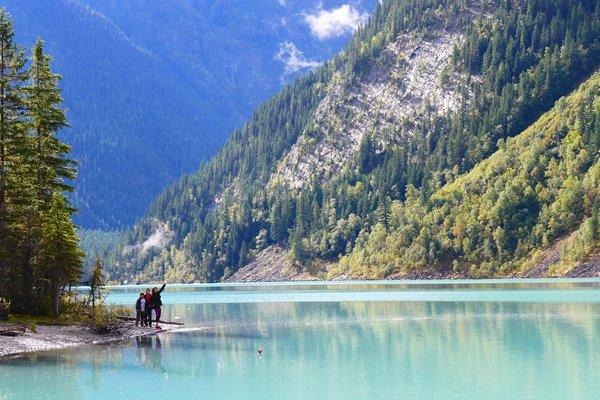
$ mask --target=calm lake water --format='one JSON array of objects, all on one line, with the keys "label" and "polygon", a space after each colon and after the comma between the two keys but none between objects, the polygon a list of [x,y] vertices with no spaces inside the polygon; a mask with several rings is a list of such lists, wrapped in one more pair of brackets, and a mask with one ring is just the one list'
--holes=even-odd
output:
[{"label": "calm lake water", "polygon": [[[16,359],[0,361],[0,399],[100,399],[107,400],[145,398],[168,399],[427,399],[598,399],[600,391],[600,280],[551,280],[507,281],[423,281],[317,284],[193,285],[168,286],[163,295],[165,319],[184,321],[189,331],[135,339],[119,343],[40,353]],[[140,287],[115,287],[108,301],[126,304],[134,302]],[[265,348],[261,357],[256,351],[259,347]]]}]

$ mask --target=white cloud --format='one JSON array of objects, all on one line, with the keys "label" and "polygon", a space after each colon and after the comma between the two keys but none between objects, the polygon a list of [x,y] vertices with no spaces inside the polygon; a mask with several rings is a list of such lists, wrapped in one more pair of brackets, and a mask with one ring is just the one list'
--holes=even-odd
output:
[{"label": "white cloud", "polygon": [[301,51],[291,42],[287,41],[280,44],[278,51],[275,58],[284,64],[284,74],[283,78],[300,70],[310,68],[314,68],[320,65],[320,62],[306,59]]},{"label": "white cloud", "polygon": [[348,4],[344,4],[339,7],[328,10],[321,9],[317,10],[315,14],[304,14],[304,20],[309,26],[313,35],[322,40],[334,37],[339,37],[352,32],[368,19],[368,13],[362,13],[352,5]]}]

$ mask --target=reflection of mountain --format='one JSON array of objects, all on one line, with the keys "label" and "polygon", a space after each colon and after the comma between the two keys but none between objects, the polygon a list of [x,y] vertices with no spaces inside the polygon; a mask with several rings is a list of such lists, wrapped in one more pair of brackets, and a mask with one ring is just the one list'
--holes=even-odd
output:
[{"label": "reflection of mountain", "polygon": [[[489,387],[501,387],[520,373],[509,369],[522,367],[531,372],[538,368],[547,372],[546,366],[569,367],[570,382],[578,386],[586,381],[585,377],[600,364],[589,357],[589,351],[600,345],[599,307],[595,305],[501,303],[376,303],[348,302],[328,304],[317,303],[256,305],[193,305],[192,310],[198,320],[215,327],[212,335],[188,333],[169,336],[165,340],[175,347],[184,346],[186,362],[198,365],[198,372],[186,372],[177,367],[178,372],[192,376],[201,371],[225,369],[227,377],[247,373],[256,363],[254,351],[261,343],[265,348],[265,360],[274,369],[289,369],[287,376],[303,377],[312,376],[307,370],[321,366],[322,382],[339,382],[340,377],[351,370],[357,387],[388,385],[400,389],[406,381],[424,385],[428,382],[447,382],[450,378],[455,382],[446,389],[463,394],[464,373],[473,374],[469,381],[481,379]],[[240,332],[262,332],[267,338],[239,337]],[[553,368],[549,368],[551,374],[560,373]],[[172,313],[180,313],[176,305]]]},{"label": "reflection of mountain", "polygon": [[[165,306],[165,317],[178,315],[197,322],[204,330],[140,338],[128,345],[87,347],[38,357],[35,364],[23,359],[0,363],[0,374],[11,390],[18,388],[29,398],[34,398],[32,387],[25,384],[32,376],[40,379],[50,391],[66,389],[67,398],[79,398],[58,375],[66,376],[84,386],[94,399],[111,389],[117,388],[125,395],[133,395],[138,391],[148,390],[148,382],[152,382],[153,393],[171,397],[191,398],[206,394],[228,399],[249,398],[330,398],[334,399],[395,398],[398,393],[410,398],[450,399],[459,398],[503,398],[588,399],[600,388],[592,372],[600,369],[600,304],[553,304],[454,302],[346,302],[341,303],[205,304]],[[255,351],[260,345],[266,349],[261,359]],[[26,365],[28,371],[17,367]],[[162,349],[157,350],[158,339]]]}]

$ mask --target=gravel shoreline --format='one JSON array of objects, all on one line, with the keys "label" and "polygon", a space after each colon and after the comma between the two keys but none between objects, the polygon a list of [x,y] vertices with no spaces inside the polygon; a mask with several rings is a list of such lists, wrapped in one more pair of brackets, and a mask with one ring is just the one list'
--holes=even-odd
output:
[{"label": "gravel shoreline", "polygon": [[[13,357],[33,352],[62,349],[77,346],[107,343],[132,338],[138,336],[148,335],[156,333],[155,327],[136,327],[132,324],[126,331],[121,334],[105,334],[103,335],[94,333],[85,327],[76,325],[58,326],[47,326],[43,325],[37,326],[37,332],[33,333],[28,330],[27,332],[17,336],[0,336],[0,360],[4,358]],[[173,329],[161,329],[161,333],[168,332]],[[0,327],[12,325],[8,324],[0,323]]]}]

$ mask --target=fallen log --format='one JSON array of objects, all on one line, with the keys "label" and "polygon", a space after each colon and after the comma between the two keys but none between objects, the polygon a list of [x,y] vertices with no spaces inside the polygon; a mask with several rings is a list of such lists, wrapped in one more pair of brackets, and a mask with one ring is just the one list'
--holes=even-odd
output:
[{"label": "fallen log", "polygon": [[[177,325],[182,326],[185,324],[181,322],[165,321],[161,321],[163,320],[159,321],[158,322],[158,323],[162,324],[173,325]],[[119,319],[127,321],[136,321],[136,318],[134,317],[120,316]],[[156,321],[152,321],[155,323],[156,323]]]},{"label": "fallen log", "polygon": [[11,326],[9,327],[4,327],[0,328],[0,336],[17,336],[26,333],[26,326]]}]

